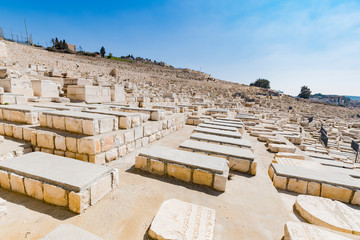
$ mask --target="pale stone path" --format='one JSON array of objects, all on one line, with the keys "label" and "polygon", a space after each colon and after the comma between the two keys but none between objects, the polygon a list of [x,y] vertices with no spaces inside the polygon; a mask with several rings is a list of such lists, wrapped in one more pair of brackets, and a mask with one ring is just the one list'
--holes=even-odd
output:
[{"label": "pale stone path", "polygon": [[[214,236],[214,240],[227,239],[281,239],[284,233],[284,226],[286,221],[297,219],[293,214],[293,209],[287,208],[271,181],[267,174],[268,164],[272,161],[273,154],[266,151],[264,144],[245,134],[244,138],[249,140],[253,145],[255,150],[255,157],[259,160],[257,175],[253,176],[235,173],[232,180],[228,182],[226,192],[220,193],[207,187],[188,184],[174,180],[136,171],[133,167],[135,157],[140,149],[133,152],[124,158],[110,163],[109,167],[116,167],[120,169],[120,186],[106,196],[99,202],[80,215],[76,215],[65,209],[47,204],[19,194],[0,189],[0,197],[7,201],[8,214],[0,222],[0,232],[5,239],[38,239],[45,236],[59,225],[65,223],[72,224],[105,239],[127,239],[142,240],[151,222],[162,203],[166,200],[173,198],[214,209],[216,213],[216,220]],[[188,139],[194,127],[189,125],[171,134],[156,142],[147,146],[158,145],[175,148],[181,143]]]}]

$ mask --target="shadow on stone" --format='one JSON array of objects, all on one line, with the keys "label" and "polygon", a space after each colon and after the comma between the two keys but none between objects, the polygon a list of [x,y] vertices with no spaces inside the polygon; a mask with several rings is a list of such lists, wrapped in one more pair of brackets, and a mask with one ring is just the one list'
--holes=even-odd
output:
[{"label": "shadow on stone", "polygon": [[222,194],[223,192],[218,191],[214,190],[209,187],[185,182],[168,176],[163,176],[155,175],[150,173],[135,169],[134,164],[133,166],[126,170],[126,172],[138,175],[149,178],[155,179],[160,181],[185,187],[189,189],[205,193],[214,196],[218,196]]},{"label": "shadow on stone", "polygon": [[7,201],[18,205],[21,205],[31,210],[48,215],[59,220],[65,220],[75,216],[77,216],[77,214],[73,213],[69,210],[65,208],[45,203],[45,202],[32,198],[22,194],[9,191],[1,188],[0,191],[0,198],[2,198]]}]

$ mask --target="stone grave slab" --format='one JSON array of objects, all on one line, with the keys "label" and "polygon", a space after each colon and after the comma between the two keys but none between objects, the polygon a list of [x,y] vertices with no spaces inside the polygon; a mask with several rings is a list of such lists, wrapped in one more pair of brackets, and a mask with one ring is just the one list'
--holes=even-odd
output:
[{"label": "stone grave slab", "polygon": [[81,213],[91,205],[95,204],[114,188],[118,186],[118,170],[106,167],[68,158],[40,152],[34,152],[16,158],[4,160],[0,162],[0,183],[2,188],[8,189],[47,202],[47,203],[68,208],[75,213]]},{"label": "stone grave slab", "polygon": [[343,203],[329,199],[319,197],[303,195],[299,195],[296,199],[295,207],[301,216],[310,223],[331,229],[351,234],[360,235],[360,210],[352,208]]},{"label": "stone grave slab", "polygon": [[71,240],[103,240],[103,239],[78,227],[71,224],[62,224],[57,227],[51,232],[43,238],[41,239],[44,240],[64,240],[62,239]]},{"label": "stone grave slab", "polygon": [[244,139],[239,139],[214,135],[202,133],[193,133],[190,137],[190,139],[203,141],[217,143],[225,145],[229,145],[234,146],[245,148],[252,148],[252,146],[250,142],[248,140]]},{"label": "stone grave slab", "polygon": [[353,178],[345,174],[337,173],[326,171],[322,171],[311,169],[300,167],[290,166],[274,163],[271,164],[274,170],[276,175],[291,178],[299,179],[307,181],[330,184],[336,186],[341,186],[346,188],[360,190],[360,179]]},{"label": "stone grave slab", "polygon": [[215,210],[206,207],[185,202],[175,199],[164,201],[152,222],[149,230],[149,234],[153,239],[162,240],[191,240],[196,239],[209,240],[213,239],[215,224],[215,217],[216,213]]},{"label": "stone grave slab", "polygon": [[173,177],[182,181],[195,183],[196,184],[205,185],[213,188],[219,191],[225,191],[226,184],[229,172],[229,165],[227,159],[195,153],[159,146],[151,146],[153,147],[143,149],[135,159],[135,168],[158,175]]},{"label": "stone grave slab", "polygon": [[0,119],[3,119],[7,121],[30,124],[37,124],[39,121],[39,114],[46,111],[52,111],[52,109],[48,108],[32,107],[34,106],[26,105],[0,105]]},{"label": "stone grave slab", "polygon": [[40,118],[40,126],[44,127],[53,128],[69,132],[73,132],[91,136],[96,135],[102,133],[106,133],[118,130],[118,118],[114,116],[94,113],[81,112],[71,111],[59,111],[56,110],[52,111],[48,111],[41,113]]},{"label": "stone grave slab", "polygon": [[211,134],[220,136],[236,138],[242,138],[242,136],[241,134],[237,132],[233,132],[220,130],[208,128],[198,127],[197,127],[192,131],[196,132],[208,134]]},{"label": "stone grave slab", "polygon": [[22,176],[50,183],[57,186],[73,191],[79,191],[85,188],[98,179],[111,173],[112,169],[102,165],[97,165],[60,156],[48,154],[41,152],[33,152],[22,156],[11,159],[4,160],[0,162],[0,169],[9,172],[18,174]]},{"label": "stone grave slab", "polygon": [[275,144],[272,143],[268,144],[268,149],[272,152],[276,153],[280,152],[295,153],[296,149],[296,147],[288,145],[280,144]]},{"label": "stone grave slab", "polygon": [[256,170],[257,164],[253,153],[250,149],[233,147],[231,146],[226,146],[213,143],[202,142],[202,141],[187,140],[179,145],[179,149],[182,149],[195,152],[200,152],[205,153],[210,155],[222,157],[228,159],[230,163],[230,169],[254,175],[256,174]]},{"label": "stone grave slab", "polygon": [[200,127],[214,129],[223,130],[225,131],[238,132],[237,128],[224,126],[219,125],[215,125],[204,123],[202,123],[198,125]]},{"label": "stone grave slab", "polygon": [[[84,112],[100,114],[109,115],[118,117],[119,129],[127,129],[136,127],[140,126],[143,121],[143,116],[141,116],[145,114],[135,113],[124,112],[105,110],[85,110]],[[147,115],[147,119],[146,117],[146,122],[149,117],[148,113]]]},{"label": "stone grave slab", "polygon": [[331,232],[319,227],[310,224],[297,222],[286,222],[284,229],[284,240],[331,240],[350,240],[350,238],[345,237],[341,235]]}]

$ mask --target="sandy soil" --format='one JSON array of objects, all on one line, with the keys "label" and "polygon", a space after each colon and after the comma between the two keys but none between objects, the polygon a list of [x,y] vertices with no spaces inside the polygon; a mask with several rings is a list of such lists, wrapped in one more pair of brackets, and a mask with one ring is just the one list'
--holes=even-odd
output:
[{"label": "sandy soil", "polygon": [[[281,239],[283,235],[283,228],[286,221],[291,220],[302,220],[293,213],[292,206],[295,200],[295,196],[287,193],[279,193],[273,186],[267,174],[268,165],[271,161],[273,154],[267,152],[264,143],[260,143],[256,139],[245,134],[245,138],[249,139],[255,147],[255,154],[259,161],[257,175],[253,177],[236,173],[228,183],[226,193],[220,193],[209,188],[181,182],[172,179],[155,176],[137,171],[133,169],[134,159],[138,150],[117,161],[111,162],[109,166],[120,168],[120,187],[110,193],[94,206],[90,207],[84,214],[76,215],[63,208],[47,204],[23,195],[0,189],[0,197],[7,200],[8,214],[0,220],[0,233],[1,239],[38,239],[44,236],[61,223],[70,223],[80,227],[105,239],[125,239],[140,240],[147,239],[147,230],[153,218],[162,202],[168,199],[175,198],[215,209],[216,217],[215,240],[238,239]],[[187,126],[152,144],[161,145],[175,148],[190,136],[193,126]]]}]

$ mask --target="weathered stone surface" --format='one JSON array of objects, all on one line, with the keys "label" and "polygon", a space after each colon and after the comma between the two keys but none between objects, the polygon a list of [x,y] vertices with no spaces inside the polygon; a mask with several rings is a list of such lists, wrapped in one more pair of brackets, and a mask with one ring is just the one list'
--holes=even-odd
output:
[{"label": "weathered stone surface", "polygon": [[68,202],[67,191],[61,188],[57,187],[53,185],[47,184],[45,184],[43,185],[44,189],[44,201],[48,203],[60,206],[67,206],[68,204]]},{"label": "weathered stone surface", "polygon": [[37,180],[32,179],[28,178],[24,178],[24,183],[27,195],[37,199],[39,200],[43,200],[43,183]]},{"label": "weathered stone surface", "polygon": [[161,240],[188,240],[193,239],[212,240],[215,226],[215,210],[198,205],[188,203],[175,199],[171,199],[164,202],[161,206],[150,226],[149,233],[150,237]]},{"label": "weathered stone surface", "polygon": [[61,240],[65,239],[70,240],[103,240],[103,239],[99,237],[80,228],[70,224],[62,224],[57,227],[51,232],[42,239],[43,240]]},{"label": "weathered stone surface", "polygon": [[295,222],[286,222],[284,232],[284,240],[331,240],[349,240],[351,239],[343,236],[326,230],[315,226],[310,224]]},{"label": "weathered stone surface", "polygon": [[350,207],[345,204],[338,201],[334,201],[330,199],[312,196],[304,195],[299,195],[296,200],[295,207],[302,217],[310,223],[314,224],[335,230],[347,233],[353,234],[360,235],[360,211],[356,209]]},{"label": "weathered stone surface", "polygon": [[26,154],[22,156],[11,159],[7,159],[0,162],[0,169],[7,171],[21,173],[22,176],[27,177],[35,178],[42,181],[73,191],[79,191],[87,187],[95,181],[103,176],[111,173],[112,169],[104,166],[84,162],[72,159],[44,153],[40,152],[31,152],[33,153]]}]

